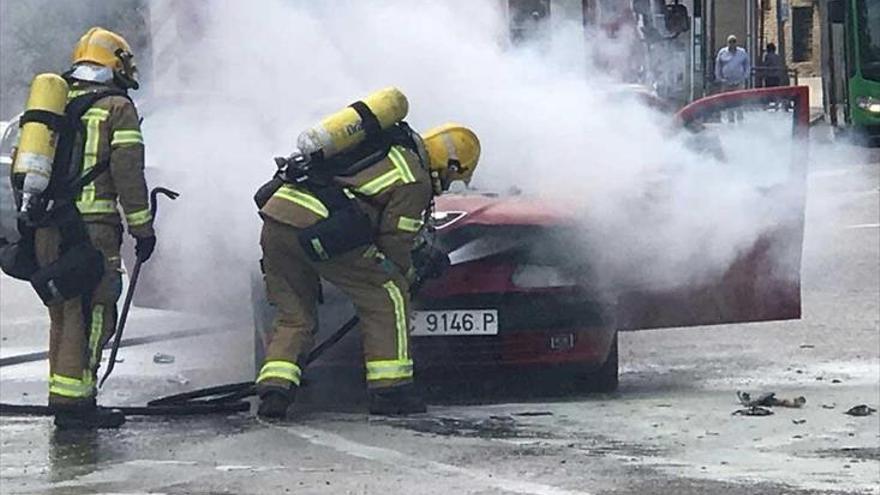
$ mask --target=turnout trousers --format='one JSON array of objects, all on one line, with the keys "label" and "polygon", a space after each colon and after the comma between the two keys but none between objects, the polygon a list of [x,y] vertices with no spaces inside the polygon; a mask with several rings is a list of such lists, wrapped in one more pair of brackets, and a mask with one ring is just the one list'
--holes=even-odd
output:
[{"label": "turnout trousers", "polygon": [[397,268],[391,269],[374,246],[356,249],[325,261],[314,262],[305,254],[298,241],[299,229],[265,217],[261,236],[264,276],[268,299],[277,309],[266,357],[257,379],[258,391],[278,386],[287,390],[300,384],[301,369],[298,363],[311,349],[317,326],[317,306],[321,277],[335,285],[351,299],[359,316],[363,342],[367,385],[372,389],[402,385],[413,381],[413,363],[409,353],[409,284]]},{"label": "turnout trousers", "polygon": [[[122,290],[120,252],[122,229],[120,225],[97,223],[86,223],[86,229],[93,245],[105,256],[105,272],[99,284],[88,297],[77,297],[49,307],[50,325],[49,354],[49,405],[71,405],[94,401],[96,392],[96,376],[102,349],[115,331],[117,316],[116,304]],[[61,236],[57,227],[38,228],[35,234],[35,250],[38,264],[42,267],[58,259]]]}]

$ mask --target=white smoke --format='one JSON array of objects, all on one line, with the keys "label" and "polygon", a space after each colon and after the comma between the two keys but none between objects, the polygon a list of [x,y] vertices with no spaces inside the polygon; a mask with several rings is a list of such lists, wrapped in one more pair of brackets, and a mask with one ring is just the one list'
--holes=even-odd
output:
[{"label": "white smoke", "polygon": [[[168,29],[158,24],[181,2],[153,2],[155,77],[145,81],[152,107],[144,124],[150,165],[185,194],[180,203],[162,213],[160,245],[187,297],[211,306],[245,310],[249,272],[256,269],[260,223],[250,196],[275,170],[271,157],[291,153],[298,133],[329,113],[374,90],[394,84],[410,98],[409,122],[421,131],[450,120],[470,125],[481,138],[484,153],[473,184],[479,189],[502,192],[514,187],[551,205],[563,205],[583,222],[584,244],[571,246],[573,256],[585,256],[599,266],[603,282],[665,285],[699,280],[722,272],[770,228],[801,208],[798,198],[767,199],[766,188],[778,182],[780,156],[791,152],[791,126],[771,118],[719,132],[728,161],[691,149],[668,119],[631,98],[611,97],[619,90],[613,78],[591,64],[578,21],[555,24],[552,36],[533,47],[512,48],[507,41],[507,21],[496,1],[376,1],[332,0],[319,2],[214,0],[201,6],[198,23]],[[627,53],[600,36],[591,36],[588,43],[601,43],[605,54]],[[192,28],[199,36],[183,36]]]}]

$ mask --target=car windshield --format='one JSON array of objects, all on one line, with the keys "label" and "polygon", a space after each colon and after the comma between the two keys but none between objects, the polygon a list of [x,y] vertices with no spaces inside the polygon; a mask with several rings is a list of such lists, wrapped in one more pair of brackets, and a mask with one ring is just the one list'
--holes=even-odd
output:
[{"label": "car windshield", "polygon": [[865,78],[877,81],[880,81],[880,3],[867,0],[861,0],[858,4],[857,20],[859,29],[860,47],[860,55],[862,67],[862,73]]}]

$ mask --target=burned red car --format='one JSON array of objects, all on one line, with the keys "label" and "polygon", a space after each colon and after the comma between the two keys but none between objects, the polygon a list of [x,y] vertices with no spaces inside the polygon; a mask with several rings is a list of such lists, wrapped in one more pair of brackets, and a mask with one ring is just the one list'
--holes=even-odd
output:
[{"label": "burned red car", "polygon": [[583,390],[612,391],[618,386],[617,346],[614,304],[585,282],[589,277],[589,267],[571,258],[569,248],[577,242],[577,229],[566,209],[555,210],[544,202],[519,196],[498,197],[491,195],[449,195],[438,199],[435,214],[437,246],[449,255],[451,265],[438,279],[429,281],[416,297],[412,336],[413,353],[420,379],[427,383],[473,381],[474,377],[493,378],[493,374],[510,382],[511,373],[524,379],[537,378],[562,379]]},{"label": "burned red car", "polygon": [[[505,377],[509,383],[511,374],[538,377],[563,376],[591,391],[613,391],[617,386],[617,342],[613,306],[577,280],[580,267],[570,264],[565,249],[574,234],[566,211],[554,211],[539,202],[517,196],[505,197],[489,194],[455,194],[438,197],[433,217],[436,228],[434,246],[449,255],[450,266],[437,278],[428,280],[414,297],[411,342],[418,380],[425,385],[465,384]],[[359,337],[353,332],[306,369],[306,381],[316,373],[358,368],[351,376],[362,376]],[[354,310],[338,290],[324,283],[324,301],[319,310],[318,341],[344,323]],[[261,359],[272,312],[265,302],[260,279],[254,281],[257,334],[257,363]]]},{"label": "burned red car", "polygon": [[[437,198],[434,216],[437,246],[449,255],[451,265],[436,279],[428,281],[413,299],[412,350],[418,381],[429,387],[435,384],[481,385],[503,376],[503,383],[518,385],[540,377],[577,391],[614,391],[618,383],[617,330],[626,330],[800,318],[801,307],[799,277],[803,232],[803,209],[767,231],[715,280],[694,285],[627,289],[623,287],[611,292],[592,286],[589,262],[574,261],[568,252],[576,234],[570,212],[534,198],[485,194],[450,194]],[[792,123],[788,131],[801,139],[807,130],[808,94],[806,88],[775,88],[728,93],[694,102],[676,115],[678,123],[699,138],[703,132],[710,138],[696,140],[697,145],[719,146],[711,137],[713,129],[722,126],[724,111],[744,108],[761,113],[771,111]],[[352,377],[363,376],[358,333],[353,332],[306,369],[305,380],[327,371],[348,371]],[[318,342],[353,315],[352,305],[335,289],[325,285]],[[804,146],[782,164],[786,178],[764,188],[767,195],[804,195]],[[260,361],[271,320],[271,308],[265,303],[260,279],[254,278],[256,363]],[[781,252],[794,262],[785,267],[775,266]]]}]

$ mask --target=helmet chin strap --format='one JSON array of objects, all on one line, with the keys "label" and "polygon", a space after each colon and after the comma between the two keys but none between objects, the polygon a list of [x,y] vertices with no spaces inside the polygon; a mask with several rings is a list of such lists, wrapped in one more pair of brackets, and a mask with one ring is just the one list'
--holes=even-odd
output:
[{"label": "helmet chin strap", "polygon": [[139,88],[139,84],[134,76],[136,69],[132,62],[133,54],[121,48],[116,50],[115,54],[120,60],[122,67],[119,71],[114,71],[114,80],[122,89],[132,89],[136,90]]},{"label": "helmet chin strap", "polygon": [[139,88],[139,83],[135,80],[122,74],[118,71],[114,71],[113,81],[115,85],[124,90],[134,89],[135,90]]},{"label": "helmet chin strap", "polygon": [[447,189],[448,185],[441,175],[437,170],[431,170],[430,173],[431,181],[435,196],[441,194]]}]

